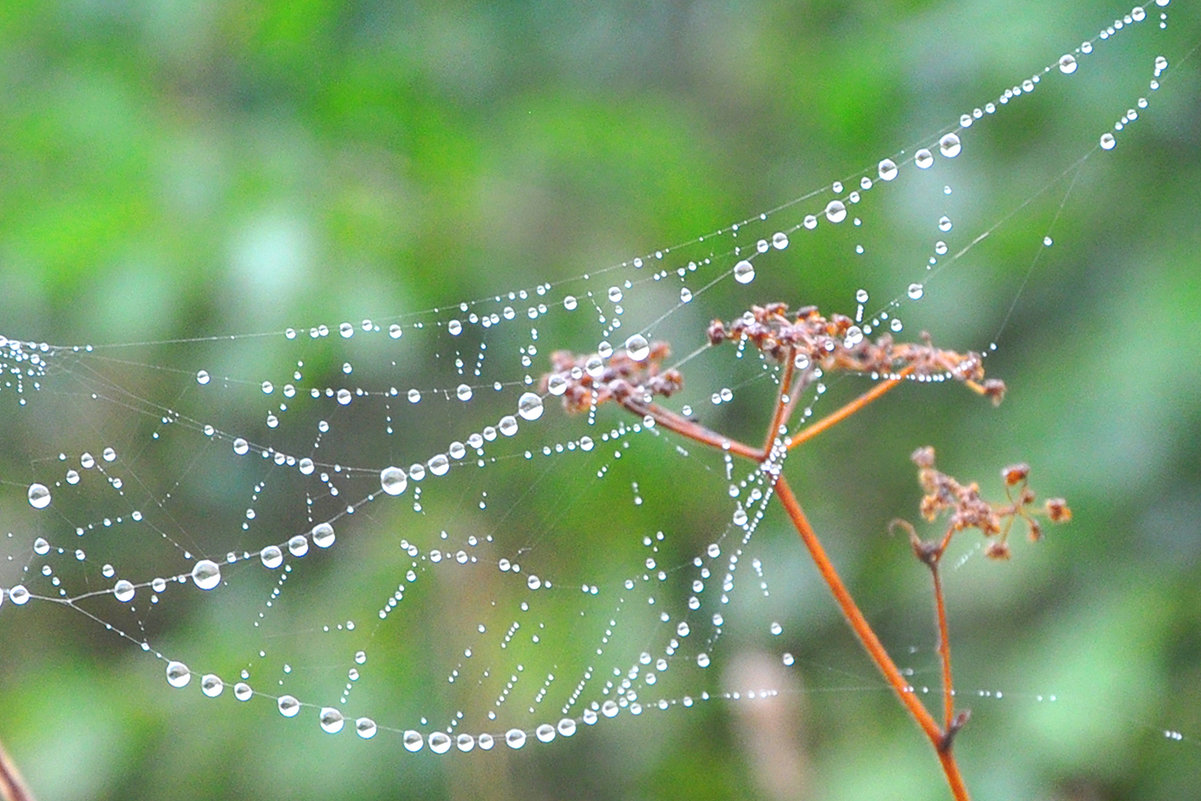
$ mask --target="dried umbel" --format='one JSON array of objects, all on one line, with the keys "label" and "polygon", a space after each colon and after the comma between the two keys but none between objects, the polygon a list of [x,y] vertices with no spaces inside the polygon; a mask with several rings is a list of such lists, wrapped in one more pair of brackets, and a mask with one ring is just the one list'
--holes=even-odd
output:
[{"label": "dried umbel", "polygon": [[682,388],[683,378],[677,369],[662,370],[662,363],[670,354],[670,346],[660,341],[651,344],[645,357],[636,360],[627,350],[618,350],[606,360],[595,354],[581,357],[567,351],[556,351],[551,354],[552,372],[542,376],[541,391],[562,395],[565,408],[570,412],[583,412],[592,406],[612,400],[624,405],[627,400],[648,403],[656,396],[668,397]]},{"label": "dried umbel", "polygon": [[920,379],[955,379],[999,403],[1005,392],[1004,382],[994,379],[985,380],[982,355],[974,352],[961,353],[933,346],[928,335],[923,334],[921,343],[896,342],[888,333],[870,341],[852,319],[842,314],[822,315],[816,306],[805,306],[791,312],[783,302],[754,307],[742,316],[728,323],[715,319],[708,328],[708,339],[713,346],[729,340],[746,342],[777,362],[782,362],[791,356],[801,369],[820,368],[823,372],[842,371],[864,373],[886,378],[901,375],[912,375]]},{"label": "dried umbel", "polygon": [[[946,609],[939,564],[955,533],[973,527],[990,539],[986,554],[999,560],[1010,556],[1006,537],[1015,520],[1025,521],[1031,540],[1041,537],[1041,515],[1056,523],[1070,519],[1070,511],[1063,499],[1048,500],[1042,514],[1031,510],[1036,497],[1026,484],[1030,467],[1021,463],[1002,470],[1008,502],[997,506],[983,500],[975,483],[963,484],[936,468],[932,447],[913,452],[924,494],[920,513],[930,522],[945,514],[950,520],[941,539],[922,541],[911,524],[900,519],[892,524],[907,531],[914,552],[932,573],[942,677],[943,715],[938,721],[908,683],[852,597],[809,522],[782,469],[786,453],[861,410],[908,379],[935,381],[953,379],[998,403],[1005,393],[1002,381],[984,378],[982,355],[936,348],[925,334],[919,343],[896,343],[889,334],[870,341],[850,318],[838,314],[825,318],[814,306],[792,311],[783,303],[756,306],[732,322],[713,321],[706,332],[712,347],[732,340],[759,350],[766,359],[779,364],[777,392],[761,447],[735,440],[660,405],[655,398],[670,396],[683,386],[679,370],[662,366],[670,352],[667,344],[639,342],[636,350],[580,356],[562,350],[552,354],[552,371],[542,378],[543,391],[562,396],[567,411],[582,412],[610,401],[685,438],[758,463],[771,478],[774,496],[787,514],[854,633],[895,694],[933,746],[955,799],[965,801],[969,796],[952,751],[953,739],[968,721],[970,711],[956,709]],[[835,371],[869,374],[877,381],[871,389],[825,417],[790,431],[798,400],[814,378]]]}]

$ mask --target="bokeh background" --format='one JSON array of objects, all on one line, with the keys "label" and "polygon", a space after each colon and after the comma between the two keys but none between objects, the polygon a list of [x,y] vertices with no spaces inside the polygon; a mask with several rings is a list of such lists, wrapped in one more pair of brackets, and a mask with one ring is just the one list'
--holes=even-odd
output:
[{"label": "bokeh background", "polygon": [[[1118,3],[970,2],[514,3],[11,3],[0,20],[0,334],[59,343],[164,340],[394,315],[592,271],[758,213],[912,147],[1057,58],[1130,9]],[[972,559],[950,581],[960,686],[1004,691],[1006,700],[982,699],[957,748],[976,798],[1159,799],[1188,797],[1201,783],[1201,518],[1198,335],[1198,96],[1196,3],[1175,0],[1166,32],[1121,37],[1056,88],[1044,87],[969,136],[953,182],[980,233],[1047,186],[1051,187],[933,285],[911,320],[949,346],[983,348],[1001,331],[989,368],[1012,388],[997,411],[960,391],[904,391],[816,442],[791,462],[819,531],[841,532],[834,552],[889,644],[930,646],[926,580],[883,527],[917,502],[908,451],[932,443],[947,470],[988,483],[1004,463],[1030,461],[1036,488],[1069,497],[1076,520],[1003,566]],[[396,739],[337,744],[259,711],[211,715],[166,689],[159,665],[75,615],[0,612],[0,735],[40,799],[187,798],[945,798],[946,792],[926,744],[884,691],[810,574],[786,623],[792,649],[816,666],[777,679],[789,690],[778,705],[720,704],[531,752],[452,760],[402,754]],[[897,253],[850,265],[852,238],[831,236],[756,279],[760,299],[844,305],[860,285],[891,298],[919,271],[931,237],[928,188],[885,204],[872,232]],[[52,457],[59,432],[14,427],[3,436],[0,476],[19,501],[33,460]],[[1065,204],[1063,172],[1143,93],[1154,102],[1111,153],[1094,153]],[[735,684],[777,660],[750,643],[723,666]],[[779,519],[762,533],[778,558],[804,562]],[[574,544],[580,565],[604,557],[604,536],[584,531]],[[248,375],[281,363],[269,343],[244,356]],[[29,538],[4,520],[6,558],[20,563]],[[1163,90],[1148,93],[1152,56],[1173,59]],[[732,317],[745,302],[714,290],[711,315]],[[1055,215],[1055,244],[1028,270]],[[183,622],[171,637],[204,636],[212,630]],[[18,414],[12,394],[0,398],[7,420]]]}]

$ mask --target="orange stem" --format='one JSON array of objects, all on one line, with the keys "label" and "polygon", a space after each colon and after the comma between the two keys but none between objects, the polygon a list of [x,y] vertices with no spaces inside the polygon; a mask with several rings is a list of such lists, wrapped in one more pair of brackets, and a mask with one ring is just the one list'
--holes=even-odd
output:
[{"label": "orange stem", "polygon": [[0,798],[4,801],[33,801],[33,796],[25,784],[20,774],[6,753],[2,745],[0,745]]},{"label": "orange stem", "polygon": [[885,380],[860,396],[829,415],[817,421],[791,437],[789,450],[795,447],[839,423],[873,402],[902,383],[903,379],[914,371],[915,366],[911,364],[899,370],[895,377]]},{"label": "orange stem", "polygon": [[794,525],[823,578],[829,587],[846,620],[877,667],[898,698],[933,745],[954,798],[958,801],[969,801],[969,795],[951,750],[951,740],[939,726],[915,694],[891,658],[845,586],[813,530],[798,501],[784,477],[780,475],[776,478],[775,493]]}]

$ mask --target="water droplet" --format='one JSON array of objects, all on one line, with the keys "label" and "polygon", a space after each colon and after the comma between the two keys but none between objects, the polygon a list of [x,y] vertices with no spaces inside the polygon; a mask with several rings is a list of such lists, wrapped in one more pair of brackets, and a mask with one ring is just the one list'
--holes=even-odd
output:
[{"label": "water droplet", "polygon": [[[542,399],[538,394],[531,392],[526,392],[519,398],[518,405],[518,413],[521,418],[531,421],[539,419],[542,415],[543,411],[543,403]],[[629,348],[629,341],[627,341],[627,348]]]},{"label": "water droplet", "polygon": [[623,294],[622,289],[616,286],[613,286],[608,289],[607,296],[612,303],[619,303],[623,298]]},{"label": "water droplet", "polygon": [[1065,54],[1059,58],[1058,64],[1059,70],[1064,74],[1072,74],[1077,70],[1078,62],[1072,54]]},{"label": "water droplet", "polygon": [[562,374],[557,373],[551,375],[547,380],[547,389],[550,394],[554,396],[562,396],[566,391],[568,384],[568,379]]},{"label": "water droplet", "polygon": [[181,688],[186,686],[191,680],[191,673],[184,663],[176,661],[169,661],[166,667],[166,678],[169,685],[175,688]]},{"label": "water droplet", "polygon": [[331,707],[326,707],[321,709],[319,716],[320,727],[327,733],[335,734],[341,731],[344,725],[344,718],[340,711]]},{"label": "water droplet", "polygon": [[1116,145],[1116,138],[1112,133],[1106,132],[1100,136],[1100,147],[1105,150],[1112,150]]},{"label": "water droplet", "polygon": [[219,566],[213,561],[206,559],[202,559],[197,562],[191,572],[191,577],[196,586],[203,590],[212,590],[221,582],[221,575]]},{"label": "water droplet", "polygon": [[446,454],[436,454],[428,460],[427,465],[430,473],[435,476],[445,476],[449,471],[450,464],[449,459]]},{"label": "water droplet", "polygon": [[690,289],[686,287],[682,287],[679,295],[681,303],[688,303],[693,299],[693,295]]},{"label": "water droplet", "polygon": [[288,695],[282,695],[277,702],[277,707],[281,715],[288,718],[295,717],[300,710],[300,702],[294,696]]},{"label": "water droplet", "polygon": [[741,260],[734,265],[733,272],[734,278],[739,283],[744,284],[748,284],[754,280],[755,276],[755,271],[751,262],[746,260]]},{"label": "water droplet", "polygon": [[377,732],[377,725],[372,719],[365,717],[360,717],[355,722],[355,730],[359,737],[363,739],[369,739],[375,736]]},{"label": "water droplet", "polygon": [[958,135],[954,133],[948,133],[940,139],[939,146],[940,153],[947,158],[955,158],[961,151],[961,141]]},{"label": "water droplet", "polygon": [[945,233],[951,230],[953,226],[952,221],[946,216],[941,216],[938,222],[938,226],[939,230]]},{"label": "water droplet", "polygon": [[516,750],[522,748],[526,742],[527,736],[525,732],[519,729],[511,729],[505,733],[505,742],[510,748]]},{"label": "water droplet", "polygon": [[447,328],[449,333],[453,336],[458,336],[462,331],[462,324],[458,319],[449,321]]},{"label": "water droplet", "polygon": [[29,486],[27,494],[28,501],[31,506],[36,509],[43,509],[49,506],[51,502],[51,495],[49,490],[45,485],[38,483],[34,483]]},{"label": "water droplet", "polygon": [[915,154],[914,161],[916,166],[921,169],[928,169],[933,165],[934,161],[932,153],[929,149],[921,148]]},{"label": "water droplet", "polygon": [[308,553],[309,545],[307,538],[303,535],[298,534],[290,538],[288,542],[288,549],[291,554],[296,557],[303,557]]},{"label": "water droplet", "polygon": [[473,390],[468,384],[460,384],[456,389],[456,397],[461,401],[469,401],[473,395]]},{"label": "water droplet", "polygon": [[351,402],[352,398],[351,392],[345,388],[339,388],[336,393],[336,400],[338,404],[345,406]]},{"label": "water droplet", "polygon": [[315,469],[315,465],[312,459],[305,456],[298,461],[298,469],[301,474],[306,475],[311,475]]},{"label": "water droplet", "polygon": [[260,559],[263,565],[269,569],[276,569],[282,564],[283,558],[281,549],[278,546],[270,545],[263,548],[260,553]]},{"label": "water droplet", "polygon": [[135,587],[129,580],[121,579],[116,582],[114,586],[114,597],[121,602],[128,602],[132,600],[135,594]]},{"label": "water droplet", "polygon": [[771,243],[774,248],[778,250],[782,250],[788,247],[789,241],[788,235],[781,231],[774,233],[771,239]]},{"label": "water droplet", "polygon": [[830,201],[827,205],[824,212],[827,219],[832,223],[839,223],[846,219],[847,215],[847,210],[845,204],[840,200],[835,199]]},{"label": "water droplet", "polygon": [[402,742],[406,750],[410,752],[416,752],[421,750],[424,745],[424,739],[420,733],[414,730],[406,730],[402,736]]},{"label": "water droplet", "polygon": [[924,293],[924,286],[920,283],[911,283],[908,287],[907,294],[910,299],[915,300],[921,299]]},{"label": "water droplet", "polygon": [[233,441],[232,445],[234,453],[238,455],[244,455],[248,453],[249,447],[248,441],[243,438],[239,437]]},{"label": "water droplet", "polygon": [[861,288],[856,291],[855,299],[859,303],[866,303],[869,298],[869,294],[866,289]]},{"label": "water droplet", "polygon": [[205,385],[209,383],[211,379],[210,374],[206,370],[200,369],[196,374],[196,379],[197,383],[201,385]]},{"label": "water droplet", "polygon": [[219,677],[214,674],[206,674],[202,677],[200,685],[202,693],[207,697],[214,698],[222,694],[225,684]]},{"label": "water droplet", "polygon": [[322,522],[315,525],[311,531],[312,542],[317,546],[321,548],[328,548],[333,544],[336,538],[335,532],[332,526],[327,522]]},{"label": "water droplet", "polygon": [[24,585],[19,584],[12,587],[8,590],[8,596],[11,602],[19,606],[27,603],[32,597],[29,591]]},{"label": "water droplet", "polygon": [[535,730],[535,736],[541,743],[549,743],[555,738],[556,732],[555,727],[548,723],[542,723]]},{"label": "water droplet", "polygon": [[[625,341],[625,346],[628,356],[635,361],[643,361],[648,357],[650,348],[648,342],[644,336],[640,334],[633,334]],[[747,283],[738,278],[738,269],[736,265],[735,270],[735,277],[743,283]],[[740,262],[740,264],[746,263],[749,267],[749,262]]]},{"label": "water droplet", "polygon": [[898,167],[894,161],[886,158],[880,161],[878,165],[878,174],[880,179],[884,181],[892,181],[897,177],[898,171]]}]

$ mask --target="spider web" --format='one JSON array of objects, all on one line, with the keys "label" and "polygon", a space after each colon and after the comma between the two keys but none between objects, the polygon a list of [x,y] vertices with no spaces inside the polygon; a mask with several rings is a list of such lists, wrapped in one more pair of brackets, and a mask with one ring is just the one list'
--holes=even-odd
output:
[{"label": "spider web", "polygon": [[[934,334],[939,344],[983,350],[990,370],[1028,299],[1022,287],[1060,246],[1057,222],[1097,162],[1112,157],[1154,105],[1170,64],[1153,45],[1155,29],[1168,26],[1165,3],[1132,11],[921,139],[782,205],[613,265],[564,278],[548,268],[544,282],[398,315],[299,322],[279,332],[107,344],[57,345],[9,335],[1,341],[5,435],[24,458],[24,476],[5,475],[3,604],[5,641],[53,635],[138,656],[143,692],[162,699],[164,684],[202,698],[194,725],[244,714],[345,740],[385,741],[392,755],[498,752],[596,736],[612,727],[637,744],[680,725],[667,713],[734,699],[747,718],[830,687],[838,697],[888,698],[879,679],[810,637],[839,625],[815,581],[801,577],[797,550],[772,513],[770,479],[762,470],[603,405],[568,416],[555,383],[541,383],[556,349],[594,355],[598,371],[613,354],[667,341],[686,383],[671,407],[733,437],[759,441],[778,369],[745,347],[709,347],[703,332],[712,318],[733,319],[755,302],[819,300],[854,319],[853,336]],[[1120,61],[1125,84],[1104,90],[1106,112],[1073,126],[1076,142],[1059,175],[1037,176],[985,203],[982,185],[989,131],[1044,94],[1068,104],[1103,58]],[[934,664],[931,636],[876,597],[875,609],[893,642],[908,643],[916,691]],[[818,382],[804,404],[805,419],[817,418],[879,376]],[[1024,697],[1032,709],[1057,702],[1054,691],[975,690],[979,698]],[[1007,301],[973,309],[972,283],[996,279]],[[970,584],[989,567],[970,549],[957,572]],[[852,479],[837,469],[812,481],[814,491]],[[1131,56],[1119,44],[1138,33],[1150,43]],[[921,403],[940,403],[948,388],[923,387]],[[862,562],[865,554],[843,542],[835,555]],[[838,531],[837,511],[818,509],[817,518]],[[881,466],[891,446],[878,442],[868,447]],[[1036,217],[1037,240],[1013,220]]]}]

